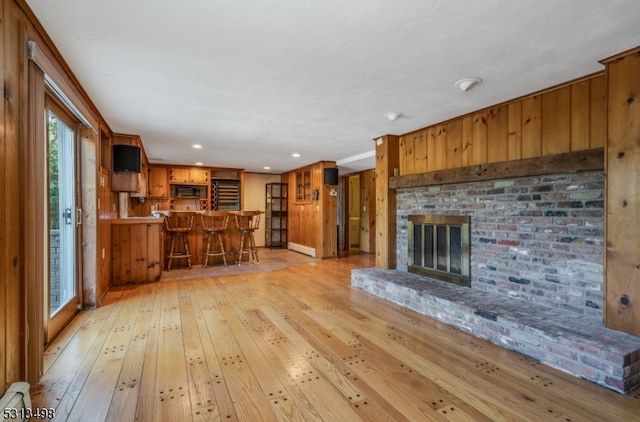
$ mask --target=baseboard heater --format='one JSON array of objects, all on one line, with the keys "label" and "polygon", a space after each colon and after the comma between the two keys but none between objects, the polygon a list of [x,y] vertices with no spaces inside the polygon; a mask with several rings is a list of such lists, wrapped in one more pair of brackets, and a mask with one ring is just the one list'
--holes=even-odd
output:
[{"label": "baseboard heater", "polygon": [[308,255],[314,258],[316,257],[316,252],[315,248],[310,247],[291,242],[288,242],[288,249],[307,255]]},{"label": "baseboard heater", "polygon": [[27,382],[17,382],[12,384],[4,395],[0,399],[0,408],[2,413],[0,416],[0,421],[22,421],[26,420],[29,412],[27,411],[31,409],[31,401],[29,392],[30,386]]}]

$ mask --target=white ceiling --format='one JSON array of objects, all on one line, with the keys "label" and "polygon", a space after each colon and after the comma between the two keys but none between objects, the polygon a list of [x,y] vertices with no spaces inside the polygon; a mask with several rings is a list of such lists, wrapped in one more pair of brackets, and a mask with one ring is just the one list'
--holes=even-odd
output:
[{"label": "white ceiling", "polygon": [[[636,0],[274,0],[55,0],[26,0],[114,132],[141,135],[147,154],[153,162],[243,168],[251,172],[281,173],[321,160],[337,161],[342,174],[374,167],[374,138],[384,134],[400,134],[601,70],[600,60],[640,45],[640,1]],[[452,85],[460,78],[480,76],[484,84],[464,94]],[[401,111],[405,116],[392,123],[382,116],[389,111]],[[204,146],[200,151],[190,147],[196,143]]]}]

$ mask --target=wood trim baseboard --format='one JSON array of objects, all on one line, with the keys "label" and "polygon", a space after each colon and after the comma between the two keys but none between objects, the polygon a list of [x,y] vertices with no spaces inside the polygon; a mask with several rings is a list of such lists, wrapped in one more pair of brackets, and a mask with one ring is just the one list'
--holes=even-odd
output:
[{"label": "wood trim baseboard", "polygon": [[604,148],[587,150],[534,158],[477,165],[424,173],[389,177],[389,188],[394,189],[460,183],[508,178],[536,176],[551,174],[574,173],[584,171],[600,170],[604,169]]}]

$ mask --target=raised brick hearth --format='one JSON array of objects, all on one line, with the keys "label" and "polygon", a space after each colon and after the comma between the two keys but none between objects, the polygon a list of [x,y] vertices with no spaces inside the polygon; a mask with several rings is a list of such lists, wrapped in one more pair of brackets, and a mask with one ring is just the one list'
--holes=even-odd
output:
[{"label": "raised brick hearth", "polygon": [[[603,326],[603,229],[604,225],[603,172],[594,171],[581,173],[397,189],[397,270],[361,269],[352,271],[352,285],[417,311],[509,349],[522,353],[550,366],[622,393],[628,392],[640,385],[640,337],[608,329]],[[415,214],[445,215],[469,215],[471,219],[471,287],[462,287],[407,272],[408,252],[407,218]]]},{"label": "raised brick hearth", "polygon": [[352,270],[352,285],[378,296],[468,332],[478,337],[533,358],[547,365],[622,393],[627,393],[640,385],[640,338],[621,332],[607,329],[595,321],[545,306],[467,288],[402,271],[369,268]]}]

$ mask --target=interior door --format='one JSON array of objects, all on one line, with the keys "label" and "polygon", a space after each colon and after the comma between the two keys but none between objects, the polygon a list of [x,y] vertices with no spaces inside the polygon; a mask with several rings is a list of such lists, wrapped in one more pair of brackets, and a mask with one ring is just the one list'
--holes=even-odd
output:
[{"label": "interior door", "polygon": [[45,302],[48,308],[45,335],[45,344],[49,342],[70,320],[76,314],[79,304],[78,249],[78,237],[81,214],[77,206],[78,202],[77,163],[76,130],[77,124],[64,109],[48,98],[46,102],[46,116],[48,163],[47,173],[48,191],[48,212],[45,217],[48,229],[49,257],[48,255],[49,269],[45,289],[48,298]]}]

